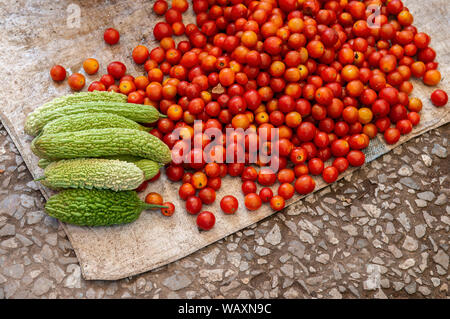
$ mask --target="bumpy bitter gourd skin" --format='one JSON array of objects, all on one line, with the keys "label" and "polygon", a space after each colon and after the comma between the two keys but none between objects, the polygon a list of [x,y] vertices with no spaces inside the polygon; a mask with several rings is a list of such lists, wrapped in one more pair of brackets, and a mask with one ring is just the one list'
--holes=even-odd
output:
[{"label": "bumpy bitter gourd skin", "polygon": [[127,128],[145,131],[149,131],[149,129],[139,124],[134,121],[119,115],[107,113],[82,113],[78,114],[70,115],[58,118],[46,124],[43,129],[43,133],[50,134],[64,132],[71,132],[97,128]]},{"label": "bumpy bitter gourd skin", "polygon": [[148,105],[119,102],[112,102],[100,101],[98,102],[85,102],[41,111],[36,115],[30,114],[25,123],[25,132],[30,135],[34,136],[38,134],[47,123],[64,116],[85,113],[109,113],[119,115],[139,123],[151,123],[155,122],[159,119],[160,115],[159,111],[155,107]]},{"label": "bumpy bitter gourd skin", "polygon": [[43,169],[44,169],[53,162],[47,159],[40,159],[38,162],[38,167],[42,168]]},{"label": "bumpy bitter gourd skin", "polygon": [[121,156],[116,156],[108,157],[106,158],[113,159],[133,163],[137,166],[144,172],[145,180],[149,180],[150,179],[157,175],[161,167],[164,166],[163,164],[150,160],[128,155],[123,155]]},{"label": "bumpy bitter gourd skin", "polygon": [[28,115],[25,125],[25,132],[30,135],[36,135],[44,125],[41,122],[42,115],[47,112],[56,110],[59,108],[75,104],[78,104],[86,102],[118,102],[125,103],[127,100],[127,96],[120,93],[104,91],[94,91],[92,92],[81,92],[67,95],[55,98],[52,100],[35,109],[32,113]]},{"label": "bumpy bitter gourd skin", "polygon": [[47,214],[66,223],[82,226],[106,226],[130,223],[136,220],[144,209],[151,208],[155,205],[149,205],[141,201],[135,191],[126,191],[116,192],[109,190],[103,190],[71,189],[67,189],[49,198],[45,206]]},{"label": "bumpy bitter gourd skin", "polygon": [[101,157],[123,155],[132,155],[152,160],[159,163],[166,164],[171,161],[171,152],[167,145],[158,138],[146,132],[136,130],[119,128],[108,128],[104,129],[93,129],[75,132],[67,132],[51,134],[44,134],[40,135],[34,139],[31,145],[32,151],[39,157],[52,160],[78,158]]},{"label": "bumpy bitter gourd skin", "polygon": [[156,176],[163,165],[154,161],[146,159],[142,159],[133,163],[144,172],[144,180],[148,180]]},{"label": "bumpy bitter gourd skin", "polygon": [[[138,157],[126,155],[124,156],[118,156],[106,157],[106,159],[117,160],[133,163],[143,171],[145,180],[149,180],[157,175],[160,169],[164,165],[151,160],[145,159]],[[44,169],[53,162],[47,159],[39,159],[38,166],[43,169]]]},{"label": "bumpy bitter gourd skin", "polygon": [[44,178],[40,180],[43,185],[55,189],[65,188],[108,189],[115,191],[128,190],[136,189],[144,180],[144,173],[139,167],[132,163],[116,160],[90,158],[88,159],[73,159],[54,162],[47,166],[44,171]]}]

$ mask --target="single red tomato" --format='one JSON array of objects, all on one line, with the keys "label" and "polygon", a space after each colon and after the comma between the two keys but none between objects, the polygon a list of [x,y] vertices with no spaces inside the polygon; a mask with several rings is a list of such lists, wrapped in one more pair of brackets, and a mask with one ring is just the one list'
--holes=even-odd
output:
[{"label": "single red tomato", "polygon": [[188,9],[189,5],[188,1],[186,0],[172,0],[172,8],[173,8],[177,10],[182,13],[186,11]]},{"label": "single red tomato", "polygon": [[338,170],[339,173],[345,172],[344,171],[348,168],[349,164],[348,160],[344,157],[338,157],[333,161],[332,165]]},{"label": "single red tomato", "polygon": [[435,90],[431,95],[431,100],[434,105],[438,107],[441,107],[447,104],[448,100],[448,96],[446,92],[442,90],[438,89],[439,90]]},{"label": "single red tomato", "polygon": [[105,30],[104,35],[104,41],[109,44],[112,45],[113,45],[119,42],[120,38],[120,34],[119,33],[116,29],[112,28],[109,28]]},{"label": "single red tomato", "polygon": [[188,183],[192,185],[192,179],[193,173],[189,172],[187,172],[183,175],[182,182],[184,183]]},{"label": "single red tomato", "polygon": [[216,193],[214,189],[210,187],[205,187],[199,191],[198,195],[202,202],[207,205],[211,204],[215,201],[216,197]]},{"label": "single red tomato", "polygon": [[228,196],[224,196],[220,202],[220,206],[222,210],[225,214],[234,214],[238,208],[238,201],[235,197],[231,195],[226,195]]},{"label": "single red tomato", "polygon": [[259,196],[264,203],[269,202],[270,200],[273,196],[273,192],[270,188],[266,187],[265,187],[261,189],[259,193]]},{"label": "single red tomato", "polygon": [[195,195],[196,191],[192,184],[188,183],[183,183],[179,189],[179,195],[181,199],[186,200],[188,197],[193,196]]},{"label": "single red tomato", "polygon": [[168,5],[166,1],[164,0],[158,0],[154,3],[153,7],[153,11],[158,15],[164,15],[166,12],[168,8]]},{"label": "single red tomato", "polygon": [[122,62],[116,61],[112,62],[107,66],[107,72],[114,77],[114,79],[118,80],[122,78],[125,74],[127,69],[125,65]]},{"label": "single red tomato", "polygon": [[274,184],[276,182],[277,176],[270,168],[269,168],[262,167],[258,174],[258,178],[257,180],[260,185],[266,186],[270,186]]},{"label": "single red tomato", "polygon": [[199,213],[202,207],[202,202],[200,198],[196,196],[191,196],[187,198],[186,203],[186,209],[188,213],[194,215]]},{"label": "single red tomato", "polygon": [[279,186],[278,190],[278,194],[286,200],[291,199],[295,192],[295,189],[293,185],[289,183],[283,183]]},{"label": "single red tomato", "polygon": [[197,217],[196,222],[198,227],[202,230],[209,230],[214,227],[215,222],[215,218],[214,214],[208,211],[202,211]]},{"label": "single red tomato", "polygon": [[313,140],[315,136],[316,132],[316,128],[313,123],[308,122],[304,122],[300,124],[300,125],[297,129],[297,135],[300,140],[300,141],[305,142]]},{"label": "single red tomato", "polygon": [[294,170],[295,176],[298,177],[303,175],[307,175],[309,172],[308,166],[304,163],[299,164],[295,165]]},{"label": "single red tomato", "polygon": [[106,86],[104,87],[109,88],[110,86],[115,84],[115,80],[113,76],[109,74],[105,74],[100,78],[100,82],[101,82]]},{"label": "single red tomato", "polygon": [[[129,103],[139,104],[143,104],[145,99],[144,95],[137,91],[135,91],[130,93],[129,93],[127,101]],[[99,90],[101,89],[95,88],[92,89]],[[94,81],[91,85],[95,83]],[[99,83],[101,83],[100,81]]]},{"label": "single red tomato", "polygon": [[166,174],[169,180],[174,181],[179,181],[183,178],[184,172],[184,168],[180,165],[171,165],[166,168]]},{"label": "single red tomato", "polygon": [[244,202],[247,209],[251,211],[254,211],[260,208],[262,204],[262,201],[260,197],[255,193],[250,193],[245,196]]},{"label": "single red tomato", "polygon": [[58,81],[56,82],[63,81],[66,77],[66,70],[60,65],[56,65],[51,68],[50,73],[51,76],[53,81]]},{"label": "single red tomato", "polygon": [[257,187],[255,182],[248,180],[243,182],[241,187],[243,192],[245,196],[246,195],[250,193],[254,193],[257,191]]},{"label": "single red tomato", "polygon": [[307,153],[305,149],[301,147],[295,147],[291,152],[289,157],[291,161],[294,165],[301,164],[305,162],[307,158]]},{"label": "single red tomato", "polygon": [[278,181],[281,183],[292,183],[295,179],[295,174],[293,170],[289,168],[284,168],[279,171],[277,175]]},{"label": "single red tomato", "polygon": [[[94,81],[89,85],[88,90],[89,92],[98,91],[106,91],[106,87],[105,86],[102,82],[98,81]],[[142,100],[143,102],[143,97]],[[135,103],[134,101],[133,103]]]},{"label": "single red tomato", "polygon": [[250,166],[247,167],[246,166],[242,173],[241,177],[242,181],[256,181],[258,177],[258,173],[256,169],[254,167]]},{"label": "single red tomato", "polygon": [[205,165],[205,172],[208,178],[212,178],[217,177],[220,175],[220,167],[218,163],[213,162]]},{"label": "single red tomato", "polygon": [[170,202],[166,202],[161,205],[166,206],[168,207],[166,208],[161,208],[161,213],[165,216],[172,216],[174,214],[175,208],[174,204]]},{"label": "single red tomato", "polygon": [[282,196],[278,195],[274,196],[270,199],[270,205],[273,210],[278,211],[282,210],[285,206],[285,200]]},{"label": "single red tomato", "polygon": [[79,91],[84,87],[85,83],[85,76],[79,73],[74,73],[70,75],[68,79],[68,83],[72,90],[77,91]]},{"label": "single red tomato", "polygon": [[384,135],[385,141],[389,144],[393,144],[397,143],[400,138],[401,133],[400,132],[397,128],[389,127],[391,128],[386,129],[385,133],[384,131]]},{"label": "single red tomato", "polygon": [[313,158],[308,161],[308,166],[309,170],[312,175],[320,175],[322,172],[324,168],[324,164],[322,160],[319,158]]},{"label": "single red tomato", "polygon": [[322,173],[322,176],[325,182],[330,183],[332,183],[337,180],[339,173],[338,169],[336,167],[332,166],[329,166],[325,168]]},{"label": "single red tomato", "polygon": [[413,126],[412,122],[408,119],[402,119],[396,123],[396,127],[400,132],[400,133],[404,135],[410,133],[412,130]]},{"label": "single red tomato", "polygon": [[166,22],[158,22],[153,29],[153,34],[156,40],[160,41],[161,40],[166,37],[171,37],[173,32],[171,25]]},{"label": "single red tomato", "polygon": [[420,115],[416,112],[409,112],[408,114],[408,118],[413,125],[414,126],[418,125],[420,121]]},{"label": "single red tomato", "polygon": [[349,143],[345,140],[341,139],[338,139],[331,143],[331,151],[333,156],[338,157],[347,155],[350,149]]},{"label": "single red tomato", "polygon": [[229,164],[228,165],[228,174],[231,176],[240,176],[242,173],[245,167],[245,164],[243,163],[231,163]]},{"label": "single red tomato", "polygon": [[221,177],[211,177],[213,178],[208,178],[207,185],[207,187],[209,187],[217,191],[218,190],[221,188]]},{"label": "single red tomato", "polygon": [[145,202],[148,204],[157,205],[162,205],[163,203],[163,198],[160,194],[155,192],[150,192],[152,193],[147,194],[145,198]]},{"label": "single red tomato", "polygon": [[300,195],[305,195],[312,192],[315,188],[315,183],[314,179],[311,176],[307,175],[301,175],[296,181],[294,186],[297,193],[302,194]]},{"label": "single red tomato", "polygon": [[363,165],[365,161],[365,155],[362,151],[358,150],[351,150],[347,155],[346,157],[350,165],[353,166],[358,167]]},{"label": "single red tomato", "polygon": [[149,56],[149,51],[146,46],[141,45],[139,45],[135,47],[132,52],[132,57],[136,64],[141,64],[145,63]]}]

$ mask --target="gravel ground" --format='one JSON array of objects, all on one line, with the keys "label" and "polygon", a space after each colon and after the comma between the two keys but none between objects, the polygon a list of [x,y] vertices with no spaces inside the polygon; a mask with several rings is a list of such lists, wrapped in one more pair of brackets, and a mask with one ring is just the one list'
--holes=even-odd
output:
[{"label": "gravel ground", "polygon": [[147,273],[117,281],[83,281],[74,252],[61,226],[43,212],[43,199],[14,145],[0,123],[0,298],[435,298],[449,298],[449,264],[450,188],[448,152],[449,148],[450,123],[410,141],[364,167],[351,176],[309,197],[278,214],[228,237],[176,262]]}]

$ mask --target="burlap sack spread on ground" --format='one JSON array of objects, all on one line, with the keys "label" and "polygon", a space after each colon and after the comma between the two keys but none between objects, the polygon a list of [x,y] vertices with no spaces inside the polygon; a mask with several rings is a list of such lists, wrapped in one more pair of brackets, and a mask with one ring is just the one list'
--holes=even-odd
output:
[{"label": "burlap sack spread on ground", "polygon": [[[97,76],[87,76],[88,84],[106,71],[106,64],[117,59],[127,63],[129,75],[143,75],[143,68],[135,65],[130,56],[132,48],[138,44],[144,44],[152,48],[156,46],[152,34],[152,26],[163,19],[152,14],[153,1],[80,1],[20,0],[8,5],[4,2],[0,3],[0,32],[0,67],[3,84],[0,93],[1,106],[0,111],[1,118],[34,177],[40,176],[43,172],[37,165],[38,159],[30,150],[31,137],[25,135],[23,128],[26,115],[39,106],[55,97],[70,93],[66,80],[61,86],[51,81],[48,72],[52,65],[61,64],[71,72],[82,72],[82,63],[85,58],[95,57],[100,63],[101,67]],[[216,226],[209,232],[199,232],[195,224],[195,217],[186,213],[183,202],[177,196],[179,184],[174,184],[163,177],[158,182],[151,184],[145,194],[150,190],[160,192],[167,201],[172,201],[177,207],[175,215],[169,218],[162,216],[159,212],[147,211],[135,222],[129,225],[105,228],[92,228],[63,225],[79,260],[84,278],[113,280],[141,273],[177,260],[194,252],[201,248],[273,214],[270,208],[266,205],[256,212],[245,211],[239,180],[226,178],[214,204],[203,208],[216,213]],[[432,36],[432,46],[436,49],[443,78],[440,87],[449,91],[450,58],[449,41],[449,2],[445,0],[421,1],[405,1],[415,17],[415,25]],[[439,109],[432,106],[429,99],[432,89],[415,80],[414,96],[420,97],[424,102],[421,124],[410,135],[404,136],[396,146],[426,131],[449,122],[449,107]],[[226,216],[221,212],[218,204],[220,199],[227,194],[235,195],[240,201],[240,209],[234,216]],[[368,162],[392,149],[379,139],[373,141],[366,153]],[[120,44],[110,47],[103,42],[102,36],[105,27],[114,27],[121,31]],[[43,197],[48,198],[51,193],[48,189],[42,188]],[[316,190],[326,186],[319,177]],[[295,196],[288,204],[301,200],[299,196]],[[190,19],[185,18],[185,22],[192,19],[193,15],[189,10]]]}]

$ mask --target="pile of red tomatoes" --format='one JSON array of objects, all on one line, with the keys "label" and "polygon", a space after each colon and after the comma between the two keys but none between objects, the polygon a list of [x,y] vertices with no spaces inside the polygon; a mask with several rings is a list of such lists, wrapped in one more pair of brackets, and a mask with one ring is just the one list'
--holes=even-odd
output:
[{"label": "pile of red tomatoes", "polygon": [[[152,32],[159,45],[151,50],[140,44],[132,52],[133,61],[144,66],[145,75],[134,77],[126,74],[125,64],[116,61],[108,65],[108,73],[92,84],[88,90],[110,90],[127,94],[129,102],[153,105],[167,117],[159,120],[150,133],[160,138],[172,149],[183,141],[173,133],[176,128],[182,129],[183,140],[198,141],[204,150],[213,139],[202,132],[211,127],[224,132],[228,128],[247,130],[245,135],[236,133],[223,139],[223,144],[213,148],[215,154],[234,152],[262,134],[269,134],[272,128],[278,128],[279,140],[264,145],[269,151],[276,147],[279,152],[271,161],[277,161],[278,170],[274,171],[261,161],[222,163],[209,161],[210,155],[196,148],[184,157],[191,158],[198,155],[201,161],[192,163],[175,162],[165,168],[169,180],[180,182],[179,195],[186,203],[186,212],[196,215],[202,211],[202,206],[212,204],[216,199],[216,192],[221,186],[221,179],[228,175],[241,178],[246,208],[251,212],[267,202],[276,211],[283,209],[286,201],[297,193],[303,195],[315,190],[314,176],[321,175],[325,182],[332,183],[350,166],[359,167],[366,161],[363,151],[380,132],[388,144],[397,144],[401,135],[410,133],[420,120],[421,100],[410,95],[413,91],[412,77],[421,78],[426,86],[436,86],[441,79],[435,52],[430,46],[430,37],[413,26],[413,16],[401,0],[371,0],[363,1],[327,0],[192,0],[196,23],[184,24],[183,15],[189,8],[188,0],[172,0],[170,5],[164,0],[157,0],[152,9],[166,20],[156,24]],[[232,196],[226,196],[219,201],[223,211],[231,215],[238,209],[238,201]],[[444,91],[436,90],[430,98],[435,106],[445,106],[448,98]],[[117,43],[119,35],[109,30],[104,40],[112,44]],[[201,121],[200,132],[193,130],[196,119]],[[279,186],[275,195],[272,186],[278,182]],[[202,227],[209,230],[212,218],[208,215],[209,226]],[[187,37],[176,42],[175,38],[182,35]],[[378,15],[371,10],[375,5],[378,9]]]}]

